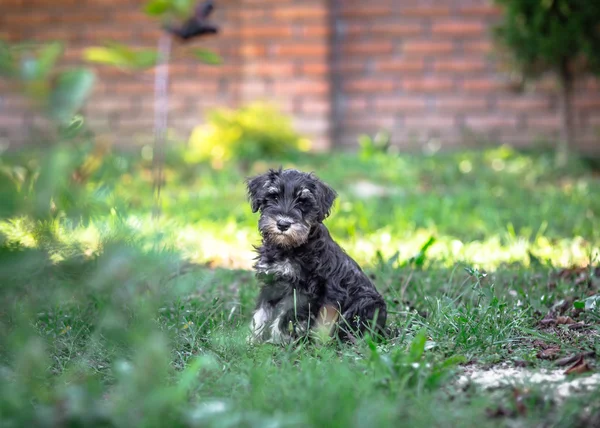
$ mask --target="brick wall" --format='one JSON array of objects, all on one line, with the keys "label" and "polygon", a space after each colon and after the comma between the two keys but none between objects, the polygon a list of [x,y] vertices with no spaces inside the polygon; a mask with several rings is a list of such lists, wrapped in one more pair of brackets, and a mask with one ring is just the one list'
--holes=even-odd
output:
[{"label": "brick wall", "polygon": [[[373,133],[382,128],[392,131],[394,142],[405,147],[432,143],[448,146],[490,140],[525,145],[539,139],[556,139],[561,125],[554,81],[546,78],[532,92],[518,93],[492,59],[489,31],[499,12],[484,0],[371,0],[367,2],[355,0],[216,0],[217,8],[213,19],[221,27],[221,35],[193,44],[217,51],[226,61],[219,67],[203,65],[185,55],[185,49],[175,43],[171,65],[169,125],[173,134],[185,139],[194,125],[202,122],[205,109],[222,105],[235,107],[256,99],[272,100],[293,117],[297,129],[313,138],[318,149],[333,145],[354,146],[359,133]],[[13,41],[32,40],[62,40],[68,44],[67,61],[80,64],[83,48],[100,44],[107,39],[142,47],[155,47],[160,34],[157,24],[140,12],[141,0],[2,0],[3,12],[0,18],[0,37]],[[153,123],[153,71],[131,74],[108,67],[97,67],[99,80],[85,112],[95,129],[121,144],[134,144],[149,140]],[[600,85],[592,78],[578,81],[575,113],[579,146],[586,151],[600,150]],[[36,119],[5,82],[0,84],[0,138],[18,140]]]}]

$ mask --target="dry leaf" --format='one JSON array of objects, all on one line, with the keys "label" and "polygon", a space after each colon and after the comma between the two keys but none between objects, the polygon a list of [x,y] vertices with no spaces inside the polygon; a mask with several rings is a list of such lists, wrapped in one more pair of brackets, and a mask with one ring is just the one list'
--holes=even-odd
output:
[{"label": "dry leaf", "polygon": [[580,374],[585,373],[591,371],[591,367],[589,365],[585,360],[583,355],[580,355],[579,357],[571,367],[565,371],[566,376],[567,375],[576,374]]},{"label": "dry leaf", "polygon": [[543,350],[539,352],[538,351],[537,357],[541,359],[555,359],[560,352],[560,347],[550,347],[548,348]]},{"label": "dry leaf", "polygon": [[595,355],[595,351],[589,351],[582,354],[577,354],[557,360],[556,363],[557,366],[565,366],[571,364],[580,359],[580,358],[591,357]]},{"label": "dry leaf", "polygon": [[556,323],[560,325],[561,324],[573,324],[577,323],[570,317],[568,316],[560,316],[556,318]]}]

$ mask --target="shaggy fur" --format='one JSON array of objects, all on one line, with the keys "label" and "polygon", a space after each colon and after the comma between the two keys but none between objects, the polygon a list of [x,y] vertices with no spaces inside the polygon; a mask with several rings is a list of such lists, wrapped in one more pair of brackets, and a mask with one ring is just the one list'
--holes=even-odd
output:
[{"label": "shaggy fur", "polygon": [[328,230],[322,223],[329,214],[336,196],[336,192],[313,175],[290,169],[284,170],[279,169],[247,180],[248,192],[253,212],[260,211],[259,229],[263,238],[261,246],[257,248],[256,274],[262,286],[251,326],[251,342],[287,343],[307,333],[318,323],[320,310],[334,308],[340,313],[335,329],[341,338],[348,338],[368,330],[374,333],[383,333],[387,315],[385,302],[374,286],[355,261],[347,255],[331,237]]}]

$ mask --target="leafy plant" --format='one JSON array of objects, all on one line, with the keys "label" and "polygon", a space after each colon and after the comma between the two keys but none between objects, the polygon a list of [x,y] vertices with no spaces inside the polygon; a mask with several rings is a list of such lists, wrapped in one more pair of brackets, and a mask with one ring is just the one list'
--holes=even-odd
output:
[{"label": "leafy plant", "polygon": [[280,113],[274,108],[265,104],[257,103],[236,110],[228,109],[216,109],[208,114],[208,123],[194,129],[190,138],[190,150],[188,157],[189,162],[210,161],[214,167],[220,168],[227,162],[231,160],[240,160],[246,162],[253,162],[260,159],[275,159],[301,151],[307,151],[310,147],[310,142],[297,134],[292,127],[290,119]]},{"label": "leafy plant", "polygon": [[436,389],[452,373],[452,369],[459,364],[467,362],[464,356],[455,355],[440,362],[427,357],[426,352],[427,336],[425,330],[421,330],[414,337],[407,350],[396,348],[388,354],[382,353],[372,341],[368,342],[370,353],[370,363],[373,371],[381,376],[381,381],[387,384],[393,389],[414,388],[418,394],[426,390]]},{"label": "leafy plant", "polygon": [[380,131],[373,137],[365,134],[358,136],[358,141],[360,149],[359,152],[360,158],[364,160],[368,160],[379,154],[386,154],[390,152],[391,146],[391,135],[386,131]]},{"label": "leafy plant", "polygon": [[2,75],[13,83],[13,87],[23,95],[33,101],[37,111],[49,121],[42,137],[50,147],[34,149],[26,157],[15,154],[5,154],[0,157],[0,177],[1,191],[4,201],[0,216],[6,218],[21,215],[43,222],[61,218],[67,218],[76,222],[88,220],[101,212],[108,212],[111,195],[108,186],[99,182],[90,185],[90,178],[100,170],[108,147],[96,144],[92,133],[87,129],[84,117],[76,114],[92,91],[95,79],[93,72],[84,68],[56,69],[64,48],[60,43],[40,44],[26,43],[11,45],[0,43],[0,68]]},{"label": "leafy plant", "polygon": [[55,121],[57,126],[68,125],[72,118],[81,107],[93,88],[95,77],[92,71],[84,68],[69,68],[60,71],[56,70],[56,65],[64,50],[62,44],[58,43],[41,44],[25,43],[10,45],[0,41],[0,76],[7,78],[16,84],[16,88],[38,104],[47,117]]},{"label": "leafy plant", "polygon": [[573,85],[577,75],[588,72],[600,75],[600,3],[586,0],[495,0],[504,7],[504,18],[496,30],[496,39],[503,48],[507,49],[514,64],[524,77],[534,79],[546,72],[554,72],[559,78],[561,85],[561,110],[563,119],[562,140],[558,147],[557,158],[560,164],[566,163],[568,148],[573,146],[575,134],[572,109]]}]

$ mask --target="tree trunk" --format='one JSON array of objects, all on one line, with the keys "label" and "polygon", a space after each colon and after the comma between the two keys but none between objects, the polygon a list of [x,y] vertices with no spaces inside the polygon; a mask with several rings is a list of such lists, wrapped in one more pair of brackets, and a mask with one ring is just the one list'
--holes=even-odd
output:
[{"label": "tree trunk", "polygon": [[575,131],[573,121],[572,105],[573,83],[574,77],[569,67],[568,61],[564,60],[560,67],[559,74],[561,87],[560,98],[560,105],[562,124],[561,135],[557,146],[556,155],[556,160],[557,166],[562,167],[566,165],[570,152],[573,148],[575,143]]}]

